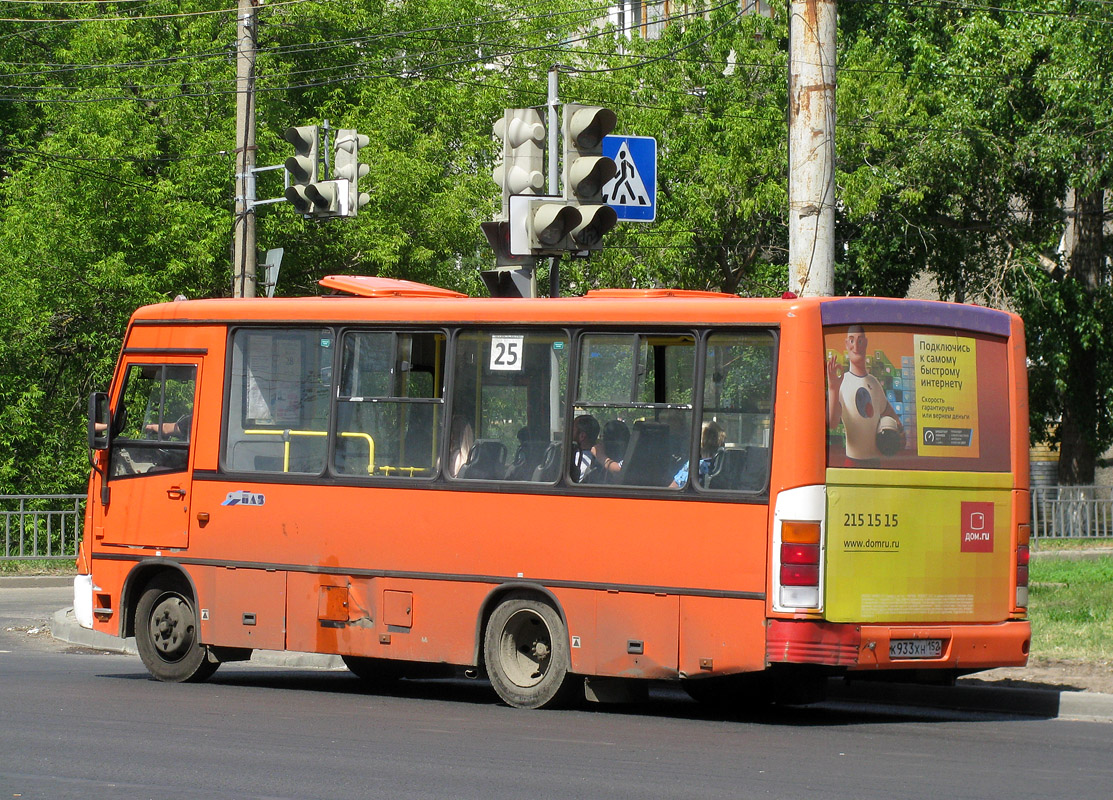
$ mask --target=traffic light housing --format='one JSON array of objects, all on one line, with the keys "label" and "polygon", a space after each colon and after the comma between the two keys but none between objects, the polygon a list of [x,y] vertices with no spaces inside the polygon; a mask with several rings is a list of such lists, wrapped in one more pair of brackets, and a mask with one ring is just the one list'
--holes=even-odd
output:
[{"label": "traffic light housing", "polygon": [[495,268],[482,270],[480,276],[492,297],[537,297],[535,270],[537,260],[531,255],[515,255],[511,252],[510,241],[510,223],[506,221],[481,222],[481,228],[495,254]]},{"label": "traffic light housing", "polygon": [[509,212],[509,198],[514,195],[537,194],[544,187],[544,144],[546,140],[546,129],[540,113],[537,109],[507,109],[502,117],[494,123],[493,133],[502,143],[502,163],[493,170],[492,177],[502,190],[502,220],[507,220]]},{"label": "traffic light housing", "polygon": [[290,176],[291,184],[285,189],[284,196],[300,214],[310,214],[314,212],[314,202],[309,193],[309,188],[318,182],[318,169],[320,132],[316,125],[290,127],[286,129],[282,138],[294,145],[295,155],[287,158],[284,163],[286,169]]},{"label": "traffic light housing", "polygon": [[356,216],[360,207],[367,204],[370,199],[369,195],[359,191],[358,183],[360,178],[368,174],[370,167],[358,161],[359,150],[369,144],[369,136],[359,134],[355,129],[338,129],[334,148],[333,175],[337,182],[347,182],[337,188],[345,195],[340,199],[341,215],[351,217]]},{"label": "traffic light housing", "polygon": [[516,196],[511,198],[509,208],[510,250],[512,254],[557,255],[577,248],[571,237],[572,231],[581,224],[581,213],[575,206],[566,202],[562,197],[535,196]]},{"label": "traffic light housing", "polygon": [[319,181],[307,187],[305,193],[311,205],[309,214],[316,217],[344,216],[342,203],[346,201],[346,188],[343,181],[333,180],[331,181]]},{"label": "traffic light housing", "polygon": [[615,112],[608,108],[568,103],[564,105],[562,125],[563,153],[563,197],[565,201],[578,207],[582,219],[571,232],[572,250],[600,249],[602,237],[617,224],[617,213],[605,204],[602,196],[603,188],[618,172],[614,160],[602,154],[602,139],[613,131],[617,120]]}]

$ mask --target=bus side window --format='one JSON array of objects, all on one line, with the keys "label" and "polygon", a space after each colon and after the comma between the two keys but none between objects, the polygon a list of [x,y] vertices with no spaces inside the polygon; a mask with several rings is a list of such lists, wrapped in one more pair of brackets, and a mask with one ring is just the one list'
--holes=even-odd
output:
[{"label": "bus side window", "polygon": [[695,338],[687,333],[626,334],[594,333],[582,336],[574,417],[591,417],[599,429],[594,441],[579,435],[581,454],[574,454],[569,476],[574,483],[670,488],[679,488],[676,479],[688,461],[691,436],[695,365]]},{"label": "bus side window", "polygon": [[330,329],[245,329],[236,330],[232,339],[232,361],[224,456],[225,467],[232,471],[245,472],[320,474],[324,471],[328,441],[334,336]]},{"label": "bus side window", "polygon": [[[482,330],[461,332],[456,341],[455,378],[453,385],[453,442],[445,469],[449,476],[464,480],[554,482],[559,475],[564,395],[567,377],[568,339],[563,331],[534,330],[529,332]],[[552,463],[559,465],[556,470],[547,468]]]},{"label": "bus side window", "polygon": [[133,365],[129,366],[113,423],[115,430],[111,458],[111,477],[181,471],[187,468],[193,414],[196,367],[191,365]]},{"label": "bus side window", "polygon": [[707,337],[703,403],[701,421],[703,431],[718,430],[719,447],[709,446],[701,453],[701,461],[707,461],[696,486],[703,490],[758,492],[765,491],[769,479],[775,351],[775,340],[769,331],[747,331],[743,332],[714,333]]},{"label": "bus side window", "polygon": [[337,425],[334,441],[332,468],[337,474],[369,477],[432,477],[440,448],[438,438],[443,410],[443,373],[446,339],[443,333],[408,332],[348,331],[343,336],[341,368],[337,399]]}]

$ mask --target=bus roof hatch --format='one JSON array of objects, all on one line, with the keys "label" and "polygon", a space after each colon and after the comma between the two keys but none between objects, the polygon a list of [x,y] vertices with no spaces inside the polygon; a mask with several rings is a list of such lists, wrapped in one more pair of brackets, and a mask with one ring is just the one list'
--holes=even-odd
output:
[{"label": "bus roof hatch", "polygon": [[361,276],[332,275],[322,278],[319,282],[320,286],[360,297],[455,298],[464,298],[468,296],[452,290],[405,280],[379,277]]}]

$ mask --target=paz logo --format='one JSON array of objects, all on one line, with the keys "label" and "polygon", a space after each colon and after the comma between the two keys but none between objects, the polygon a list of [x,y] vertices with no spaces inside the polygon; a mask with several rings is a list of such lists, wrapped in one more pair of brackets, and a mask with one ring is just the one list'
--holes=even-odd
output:
[{"label": "paz logo", "polygon": [[265,502],[265,495],[261,493],[256,493],[246,490],[236,490],[228,493],[225,500],[220,505],[225,506],[246,505],[253,506],[262,506]]}]

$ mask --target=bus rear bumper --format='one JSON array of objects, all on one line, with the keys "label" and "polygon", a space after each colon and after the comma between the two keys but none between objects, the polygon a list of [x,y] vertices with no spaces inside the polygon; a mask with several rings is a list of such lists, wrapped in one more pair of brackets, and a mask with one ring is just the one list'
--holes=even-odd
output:
[{"label": "bus rear bumper", "polygon": [[842,667],[851,670],[948,669],[976,670],[1007,666],[1024,666],[1027,662],[1031,639],[1030,625],[1025,619],[989,624],[888,625],[835,623],[801,620],[770,620],[767,637],[767,663],[817,664]]}]

